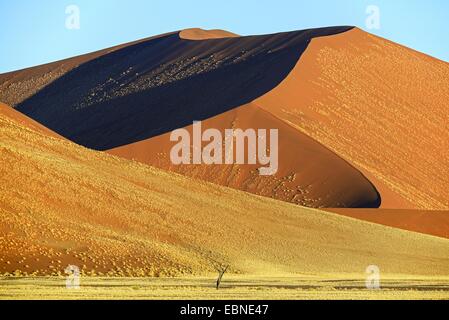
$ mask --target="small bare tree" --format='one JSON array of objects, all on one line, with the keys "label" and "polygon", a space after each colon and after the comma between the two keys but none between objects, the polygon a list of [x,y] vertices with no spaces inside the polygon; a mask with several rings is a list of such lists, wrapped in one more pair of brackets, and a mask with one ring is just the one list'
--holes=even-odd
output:
[{"label": "small bare tree", "polygon": [[218,280],[217,278],[216,286],[217,290],[219,289],[222,279],[227,270],[228,270],[229,266],[228,264],[226,267],[222,266],[221,268],[217,268],[217,270],[219,273]]},{"label": "small bare tree", "polygon": [[203,250],[197,247],[193,246],[191,246],[191,250],[198,253],[201,257],[202,256],[211,263],[214,268],[219,274],[216,283],[216,289],[218,290],[220,286],[222,279],[224,275],[230,267],[229,262],[229,261],[225,262],[225,261],[226,260],[210,251],[205,254]]}]

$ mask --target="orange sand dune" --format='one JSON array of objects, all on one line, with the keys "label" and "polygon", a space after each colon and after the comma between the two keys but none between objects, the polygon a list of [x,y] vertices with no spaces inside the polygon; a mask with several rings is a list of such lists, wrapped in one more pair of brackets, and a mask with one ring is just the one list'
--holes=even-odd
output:
[{"label": "orange sand dune", "polygon": [[226,38],[239,37],[238,35],[231,32],[215,29],[217,30],[205,30],[198,28],[193,28],[191,29],[187,29],[180,32],[180,38],[188,40],[198,40],[215,39]]},{"label": "orange sand dune", "polygon": [[[170,151],[175,143],[170,141],[170,133],[114,149],[107,152],[126,158],[137,160],[164,169],[252,193],[309,207],[379,207],[380,199],[377,192],[366,178],[358,171],[321,145],[253,104],[249,104],[232,110],[207,120],[202,123],[203,130],[210,128],[220,129],[223,137],[226,129],[241,129],[245,130],[251,128],[279,130],[279,169],[274,176],[260,176],[258,170],[262,165],[173,165],[170,159]],[[192,126],[188,126],[188,130],[192,136]]]},{"label": "orange sand dune", "polygon": [[327,209],[327,211],[337,213],[342,215],[393,227],[402,229],[436,236],[444,238],[449,238],[449,211],[436,211],[414,210],[377,209]]},{"label": "orange sand dune", "polygon": [[[37,94],[21,102],[17,108],[69,139],[87,147],[100,150],[115,149],[113,153],[129,159],[139,159],[145,163],[253,193],[312,207],[375,207],[380,205],[380,198],[374,187],[360,172],[325,148],[283,122],[253,106],[244,106],[249,102],[275,87],[287,76],[312,38],[347,31],[351,27],[334,27],[268,35],[196,41],[185,41],[182,33],[201,32],[197,29],[150,39],[131,46],[127,46],[84,63],[53,82]],[[193,120],[207,120],[206,126],[215,127],[223,130],[238,125],[247,128],[281,129],[281,169],[275,177],[262,178],[258,175],[256,166],[226,166],[174,167],[169,160],[170,146],[167,131],[191,125]],[[153,142],[146,141],[157,136]],[[161,153],[166,156],[161,160]]]},{"label": "orange sand dune", "polygon": [[[259,36],[216,38],[224,32],[193,29],[145,40],[133,45],[123,45],[119,49],[83,63],[52,82],[41,80],[48,84],[35,95],[35,84],[27,82],[40,67],[8,75],[8,79],[23,76],[24,81],[4,80],[5,76],[0,75],[1,94],[7,97],[22,97],[16,105],[19,110],[72,141],[95,150],[113,150],[124,157],[134,158],[166,168],[153,154],[144,155],[142,149],[149,139],[163,135],[174,129],[188,126],[195,120],[206,120],[252,104],[273,115],[283,126],[295,129],[299,132],[288,136],[293,140],[283,143],[298,151],[297,137],[306,135],[336,154],[362,173],[376,187],[363,193],[361,198],[354,198],[354,188],[347,187],[352,179],[341,179],[340,188],[331,193],[324,183],[317,182],[323,189],[309,199],[294,200],[300,189],[308,185],[307,181],[297,181],[273,195],[272,183],[253,188],[243,183],[228,182],[229,174],[214,167],[208,175],[204,169],[174,168],[179,172],[245,190],[297,203],[324,205],[335,204],[335,193],[342,194],[341,207],[353,203],[371,203],[374,188],[380,193],[383,208],[396,208],[442,210],[449,209],[449,115],[447,111],[449,64],[350,27],[335,27]],[[296,155],[284,152],[283,172],[277,179],[298,175],[298,165],[293,163]],[[329,170],[305,173],[309,177],[325,177]],[[341,171],[327,176],[334,181]],[[247,126],[257,127],[258,123],[248,121]],[[319,169],[329,159],[321,159]],[[167,149],[164,144],[154,150]],[[248,167],[243,171],[250,172],[255,168]],[[182,39],[189,36],[195,41]],[[334,199],[326,204],[325,198]],[[137,142],[140,147],[131,147]]]},{"label": "orange sand dune", "polygon": [[[102,151],[147,139],[189,125],[195,120],[205,120],[250,102],[277,86],[288,74],[294,66],[312,38],[347,31],[351,27],[331,27],[267,35],[193,41],[180,39],[179,32],[149,39],[133,45],[124,45],[119,49],[83,63],[52,82],[35,94],[15,105],[18,110],[74,142],[93,149]],[[28,89],[21,83],[17,83],[17,91]],[[6,93],[14,95],[14,88]]]},{"label": "orange sand dune", "polygon": [[48,136],[32,129],[10,116],[12,111],[0,111],[0,177],[0,273],[13,273],[17,275],[61,274],[68,264],[78,265],[84,274],[124,276],[154,276],[210,273],[219,264],[229,264],[231,273],[274,275],[295,274],[329,276],[332,280],[338,274],[351,274],[364,280],[366,266],[376,263],[385,275],[399,275],[447,276],[448,240],[389,228],[249,194],[169,173],[141,164],[83,148],[65,140]]},{"label": "orange sand dune", "polygon": [[449,64],[356,29],[347,32],[329,37],[315,38],[287,78],[275,89],[255,101],[258,105],[329,148],[358,168],[373,182],[381,195],[383,208],[407,208],[449,210]]}]

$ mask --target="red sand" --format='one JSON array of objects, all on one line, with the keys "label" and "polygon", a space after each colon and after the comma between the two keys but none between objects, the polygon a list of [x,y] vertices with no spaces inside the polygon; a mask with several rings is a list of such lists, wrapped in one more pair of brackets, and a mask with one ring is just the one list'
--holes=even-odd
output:
[{"label": "red sand", "polygon": [[[241,129],[245,130],[251,128],[279,130],[279,171],[273,176],[261,177],[257,170],[262,165],[173,165],[169,157],[171,148],[177,143],[170,141],[170,133],[114,149],[107,152],[129,159],[133,159],[167,170],[256,194],[310,207],[341,207],[376,206],[378,199],[377,193],[368,180],[358,171],[323,146],[253,104],[248,104],[207,120],[202,123],[203,130],[210,128],[217,128],[223,133],[225,129]],[[187,129],[190,133],[192,129],[190,125]]]},{"label": "red sand", "polygon": [[287,78],[276,88],[255,101],[261,107],[324,145],[363,172],[373,183],[382,195],[382,208],[442,210],[449,210],[449,114],[448,110],[449,92],[449,64],[354,28],[345,33],[327,37],[315,38]]},{"label": "red sand", "polygon": [[327,209],[326,211],[337,213],[346,216],[383,225],[421,233],[449,239],[449,211],[435,211],[413,210],[376,209]]},{"label": "red sand", "polygon": [[[190,30],[141,42],[137,45],[122,45],[119,50],[106,50],[82,68],[74,68],[63,80],[52,82],[30,101],[22,101],[20,110],[79,144],[100,150],[119,148],[123,157],[140,159],[147,163],[168,167],[152,155],[144,155],[140,147],[136,152],[131,145],[159,136],[176,128],[187,126],[194,120],[210,119],[251,104],[263,109],[286,126],[297,131],[285,144],[296,150],[301,147],[299,136],[308,136],[335,154],[332,159],[346,160],[359,177],[358,169],[366,177],[363,192],[357,196],[351,186],[352,178],[330,183],[334,191],[321,182],[314,183],[323,189],[308,199],[302,190],[309,185],[308,180],[285,183],[284,178],[303,176],[335,179],[342,172],[322,169],[328,158],[321,159],[317,167],[308,166],[305,174],[290,160],[283,165],[283,175],[279,176],[282,193],[273,192],[277,188],[234,183],[234,187],[297,203],[333,205],[339,192],[342,206],[371,200],[373,188],[368,188],[369,180],[381,194],[383,208],[445,210],[449,208],[449,115],[447,111],[449,64],[443,62],[356,29],[338,28],[324,31],[311,30],[265,36],[220,38],[229,35],[221,31]],[[11,100],[30,95],[43,83],[48,83],[48,74],[68,64],[77,65],[70,60],[53,66],[49,65],[0,76],[1,94]],[[188,168],[174,169],[192,176],[204,176],[207,180],[229,185],[229,174],[214,168],[209,174]],[[296,159],[298,154],[283,151],[283,159]],[[184,41],[183,34],[191,37],[206,40]],[[78,88],[69,94],[62,94],[64,88]],[[298,203],[294,200],[298,192],[304,195]],[[249,119],[244,125],[257,128]],[[304,48],[307,39],[313,40]],[[333,201],[326,202],[328,195]]]},{"label": "red sand", "polygon": [[217,39],[228,38],[239,37],[238,35],[227,31],[221,30],[215,29],[217,30],[205,30],[198,28],[193,28],[191,29],[187,29],[180,32],[180,37],[181,39],[190,40],[198,40]]}]

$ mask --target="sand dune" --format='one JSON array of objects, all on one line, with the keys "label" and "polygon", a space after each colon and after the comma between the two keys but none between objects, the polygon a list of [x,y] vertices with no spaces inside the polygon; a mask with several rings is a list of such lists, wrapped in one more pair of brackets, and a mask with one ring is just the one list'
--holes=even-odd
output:
[{"label": "sand dune", "polygon": [[[132,159],[164,169],[252,193],[309,207],[378,207],[381,200],[372,184],[356,169],[321,145],[253,104],[248,104],[202,122],[202,129],[215,128],[220,130],[224,137],[224,130],[229,128],[246,130],[250,128],[267,129],[278,129],[280,138],[279,145],[279,168],[275,176],[261,176],[258,170],[262,165],[173,165],[170,158],[170,151],[174,143],[170,141],[169,133],[111,150],[107,152],[126,158]],[[188,126],[188,130],[192,135],[192,126]]]},{"label": "sand dune", "polygon": [[[383,208],[449,210],[449,153],[449,114],[447,110],[449,65],[445,63],[351,27],[334,27],[260,36],[240,37],[218,30],[192,29],[148,39],[97,53],[90,57],[76,58],[60,64],[44,66],[0,76],[0,92],[22,112],[76,143],[98,150],[107,150],[129,159],[133,158],[168,169],[251,192],[311,206],[369,206],[380,201],[372,195],[379,192]],[[243,114],[248,103],[261,108],[278,120],[279,126],[297,129],[284,143],[293,150],[300,150],[302,137],[307,136],[336,154],[332,157],[339,164],[343,158],[354,169],[346,171],[360,178],[345,178],[338,184],[325,185],[317,182],[323,189],[297,201],[298,193],[308,185],[307,179],[294,181],[277,194],[271,186],[248,187],[246,178],[240,178],[240,183],[229,181],[229,168],[207,170],[203,168],[171,168],[150,152],[167,149],[165,145],[158,146],[146,140],[153,138],[160,142],[164,134],[174,129],[188,126],[195,120],[207,120],[240,109]],[[283,173],[275,178],[281,180],[298,174],[297,154],[284,151]],[[344,173],[314,170],[303,174],[321,181],[326,177],[334,181]],[[73,66],[64,70],[64,77],[46,77],[54,69],[56,74],[65,65]],[[356,195],[350,185],[354,180],[364,191]],[[330,158],[313,157],[321,168]],[[142,154],[147,144],[152,146],[148,154]],[[259,123],[250,121],[244,125],[258,127]],[[242,170],[250,173],[255,168],[247,167]],[[336,193],[344,195],[336,201]]]},{"label": "sand dune", "polygon": [[88,274],[135,275],[148,275],[153,276],[207,273],[213,270],[214,261],[231,264],[231,273],[258,274],[343,274],[354,273],[363,276],[367,264],[378,264],[386,274],[446,276],[449,257],[448,240],[384,227],[312,209],[303,208],[283,202],[256,196],[162,171],[144,165],[83,148],[63,139],[56,138],[34,130],[9,115],[3,107],[0,111],[0,175],[2,179],[0,192],[0,272],[55,274],[62,271],[68,263],[79,265]]},{"label": "sand dune", "polygon": [[327,211],[332,212],[366,221],[397,228],[436,236],[444,238],[449,238],[449,211],[443,211],[407,210],[383,209],[361,209],[327,209]]},{"label": "sand dune", "polygon": [[190,40],[198,40],[217,39],[226,38],[239,37],[238,35],[228,31],[215,29],[213,30],[205,30],[198,28],[194,28],[190,29],[187,29],[180,32],[179,35],[181,39]]},{"label": "sand dune", "polygon": [[358,168],[372,181],[381,194],[383,208],[407,208],[445,210],[449,209],[449,111],[447,103],[449,99],[449,64],[356,29],[334,36],[313,39],[310,45],[288,77],[274,90],[255,101],[258,105],[329,148]]},{"label": "sand dune", "polygon": [[[335,27],[269,35],[197,41],[187,41],[182,38],[204,37],[210,33],[212,38],[227,33],[193,29],[148,40],[116,50],[106,55],[98,55],[53,82],[37,94],[19,104],[18,109],[75,142],[90,148],[103,150],[114,148],[113,153],[129,159],[137,159],[158,167],[234,188],[311,207],[377,207],[382,201],[372,184],[358,171],[322,146],[265,112],[258,111],[258,106],[243,106],[273,88],[287,76],[312,38],[347,31],[349,27]],[[172,166],[168,158],[170,147],[167,132],[180,127],[191,125],[193,120],[207,120],[206,126],[227,129],[223,124],[233,127],[235,123],[246,128],[281,129],[281,169],[274,178],[259,178],[256,166]],[[146,140],[158,136],[151,143]],[[167,156],[161,160],[162,152]]]},{"label": "sand dune", "polygon": [[18,104],[17,109],[74,142],[96,150],[106,150],[150,138],[190,124],[195,120],[204,120],[250,102],[278,85],[288,74],[294,66],[312,38],[347,31],[349,27],[335,27],[276,34],[272,35],[191,41],[180,39],[178,32],[125,47],[87,62],[65,74],[62,78],[57,79],[36,94]]}]

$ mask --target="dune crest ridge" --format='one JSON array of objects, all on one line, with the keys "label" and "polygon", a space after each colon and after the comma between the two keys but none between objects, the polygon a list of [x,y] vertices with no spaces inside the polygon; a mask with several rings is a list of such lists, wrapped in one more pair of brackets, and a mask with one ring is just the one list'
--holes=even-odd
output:
[{"label": "dune crest ridge", "polygon": [[228,31],[217,29],[210,30],[206,30],[199,28],[189,28],[191,29],[187,29],[180,31],[179,35],[181,39],[188,40],[201,40],[214,39],[231,38],[238,37],[240,36],[236,34]]}]

